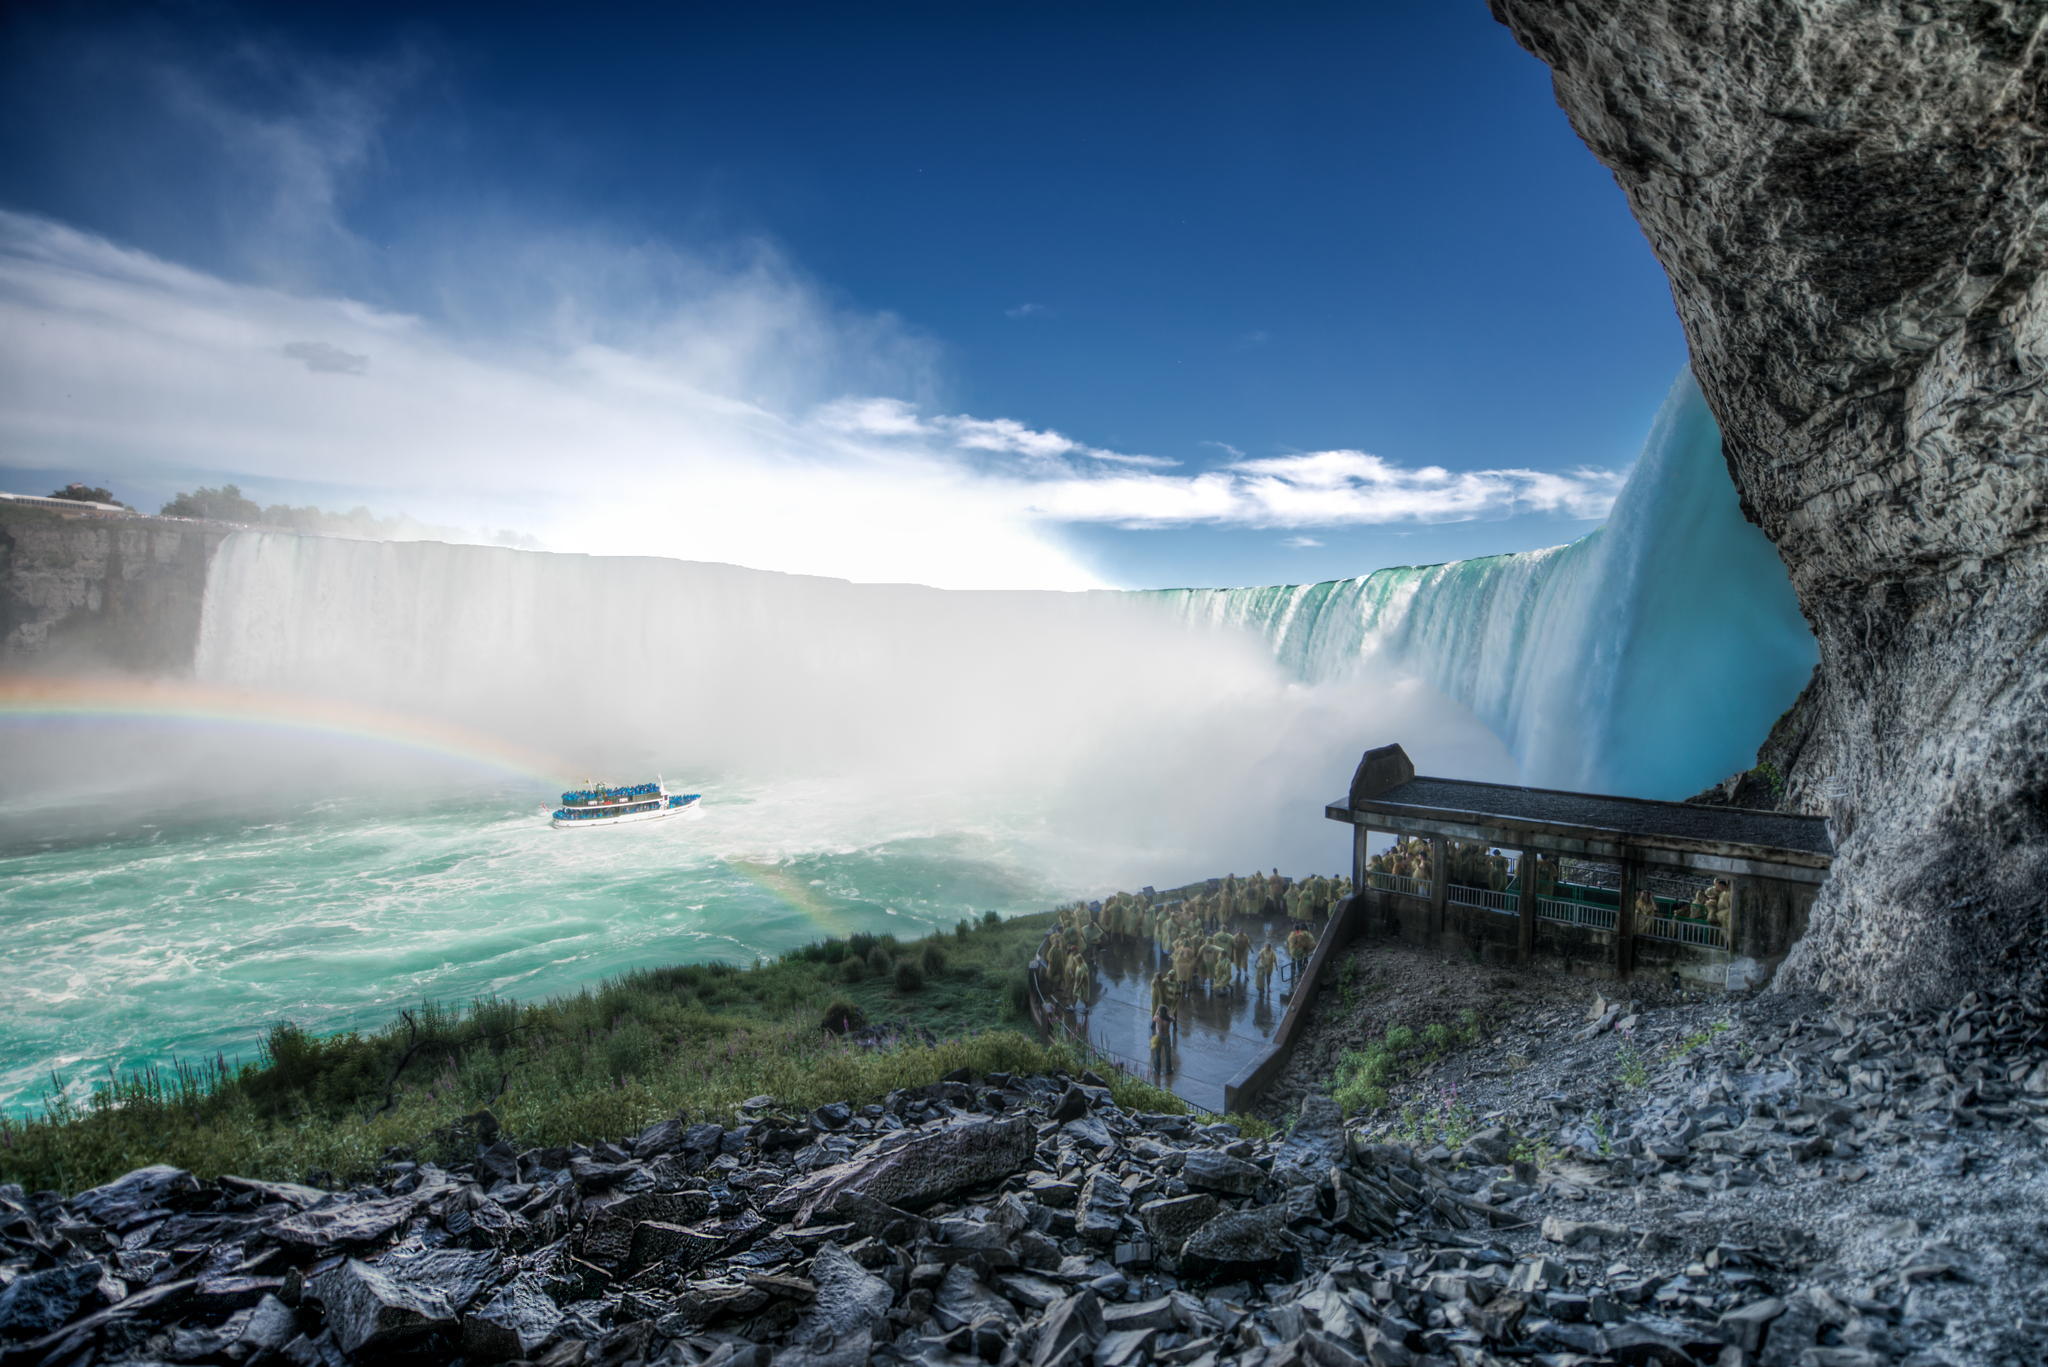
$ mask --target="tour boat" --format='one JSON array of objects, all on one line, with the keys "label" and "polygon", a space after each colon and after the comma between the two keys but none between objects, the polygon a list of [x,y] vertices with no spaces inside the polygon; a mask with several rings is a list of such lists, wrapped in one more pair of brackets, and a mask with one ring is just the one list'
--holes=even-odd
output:
[{"label": "tour boat", "polygon": [[560,829],[584,829],[665,818],[696,808],[702,795],[670,792],[662,780],[619,787],[593,783],[587,789],[562,793],[562,806],[552,813],[551,826]]}]

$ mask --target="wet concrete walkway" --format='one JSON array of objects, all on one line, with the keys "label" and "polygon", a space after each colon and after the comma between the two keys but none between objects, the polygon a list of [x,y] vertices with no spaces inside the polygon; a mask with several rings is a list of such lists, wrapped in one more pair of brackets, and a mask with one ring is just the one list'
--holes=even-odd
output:
[{"label": "wet concrete walkway", "polygon": [[[1268,920],[1241,918],[1231,923],[1231,930],[1243,929],[1252,938],[1251,959],[1254,966],[1261,946],[1271,942],[1279,962],[1270,991],[1262,995],[1256,988],[1255,967],[1232,986],[1196,991],[1181,1000],[1177,1013],[1180,1026],[1171,1069],[1164,1076],[1154,1072],[1149,1056],[1152,974],[1166,969],[1165,957],[1152,943],[1106,942],[1097,951],[1097,970],[1086,1011],[1064,1017],[1098,1049],[1135,1075],[1161,1084],[1194,1105],[1219,1114],[1224,1108],[1224,1085],[1268,1047],[1291,994],[1290,970],[1283,943],[1294,924],[1281,916]],[[1325,923],[1310,926],[1319,935]]]}]

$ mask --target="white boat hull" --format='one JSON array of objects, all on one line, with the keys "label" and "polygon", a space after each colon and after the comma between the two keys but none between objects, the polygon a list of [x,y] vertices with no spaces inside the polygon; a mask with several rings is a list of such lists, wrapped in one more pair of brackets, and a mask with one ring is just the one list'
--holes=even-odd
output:
[{"label": "white boat hull", "polygon": [[666,806],[653,810],[626,812],[610,815],[597,815],[568,819],[551,816],[550,823],[555,829],[583,829],[602,828],[631,823],[653,821],[694,812],[699,809],[701,798],[694,798],[679,806]]}]

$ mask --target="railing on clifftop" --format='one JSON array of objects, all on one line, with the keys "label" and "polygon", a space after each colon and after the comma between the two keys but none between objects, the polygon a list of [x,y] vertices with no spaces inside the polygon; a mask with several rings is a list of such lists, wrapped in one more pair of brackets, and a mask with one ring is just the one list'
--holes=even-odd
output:
[{"label": "railing on clifftop", "polygon": [[1460,884],[1454,882],[1449,885],[1447,899],[1450,903],[1509,915],[1519,915],[1519,898],[1517,894]]},{"label": "railing on clifftop", "polygon": [[1541,896],[1535,899],[1538,919],[1612,932],[1616,927],[1619,916],[1617,908]]},{"label": "railing on clifftop", "polygon": [[1707,922],[1663,916],[1650,918],[1647,924],[1636,931],[1641,937],[1670,941],[1724,951],[1729,948],[1728,932],[1723,928]]},{"label": "railing on clifftop", "polygon": [[1368,876],[1373,888],[1427,901],[1432,895],[1430,883],[1426,880],[1379,871],[1371,871]]}]

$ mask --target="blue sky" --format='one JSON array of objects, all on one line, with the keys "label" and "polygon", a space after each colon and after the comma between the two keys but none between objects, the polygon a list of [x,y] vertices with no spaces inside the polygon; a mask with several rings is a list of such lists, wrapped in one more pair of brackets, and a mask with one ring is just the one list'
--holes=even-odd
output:
[{"label": "blue sky", "polygon": [[518,527],[561,549],[660,553],[862,577],[1025,587],[1289,582],[1557,543],[1592,527],[1685,357],[1665,282],[1615,188],[1556,111],[1545,73],[1474,0],[1443,4],[682,6],[493,6],[11,6],[0,72],[0,468],[8,486],[71,470],[147,502],[184,483],[232,478],[262,498],[371,505],[444,523]]}]

